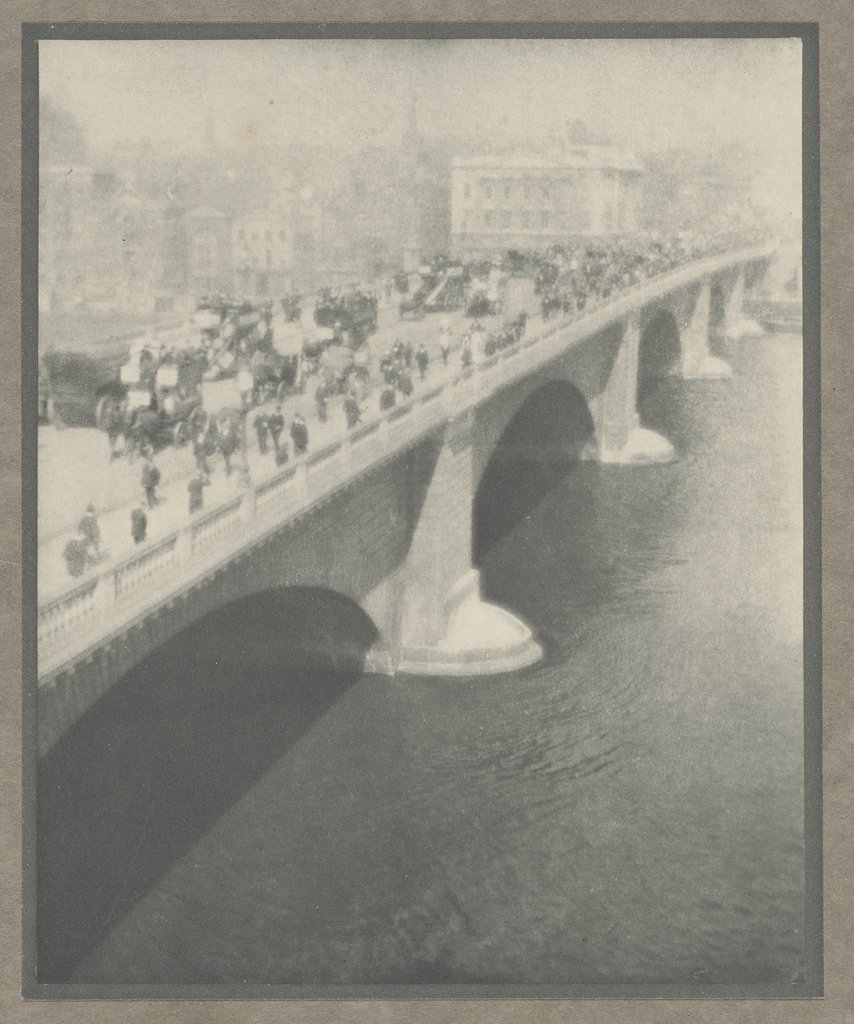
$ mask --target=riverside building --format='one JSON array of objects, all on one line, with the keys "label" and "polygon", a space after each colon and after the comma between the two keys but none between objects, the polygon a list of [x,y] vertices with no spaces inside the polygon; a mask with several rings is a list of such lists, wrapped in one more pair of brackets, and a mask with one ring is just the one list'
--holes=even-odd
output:
[{"label": "riverside building", "polygon": [[613,146],[593,145],[570,145],[548,156],[500,155],[454,159],[452,166],[452,248],[457,257],[485,255],[505,250],[542,248],[573,236],[601,236],[632,231],[637,228],[637,199],[642,169],[633,154]]}]

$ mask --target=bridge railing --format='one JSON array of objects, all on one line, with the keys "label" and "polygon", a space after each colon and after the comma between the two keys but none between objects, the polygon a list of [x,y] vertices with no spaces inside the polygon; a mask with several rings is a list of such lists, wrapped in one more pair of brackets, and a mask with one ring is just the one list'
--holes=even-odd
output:
[{"label": "bridge railing", "polygon": [[341,438],[303,456],[218,507],[197,516],[177,530],[147,544],[118,563],[105,567],[64,593],[38,606],[39,679],[52,677],[159,602],[169,600],[230,559],[247,545],[253,544],[371,469],[396,456],[418,439],[486,398],[551,361],[557,352],[620,319],[639,306],[690,281],[728,265],[768,255],[765,249],[707,259],[642,283],[588,309],[580,319],[550,322],[543,330],[512,345],[360,425]]}]

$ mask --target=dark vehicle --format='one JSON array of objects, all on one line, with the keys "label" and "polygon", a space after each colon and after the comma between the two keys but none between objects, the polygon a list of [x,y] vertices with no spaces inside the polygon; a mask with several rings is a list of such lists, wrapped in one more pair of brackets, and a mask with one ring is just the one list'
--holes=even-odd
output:
[{"label": "dark vehicle", "polygon": [[295,293],[290,293],[281,299],[281,305],[285,318],[287,322],[294,322],[299,320],[301,315],[301,298],[299,294]]},{"label": "dark vehicle", "polygon": [[[122,400],[114,406],[125,423],[131,451],[148,446],[156,450],[172,443],[180,447],[191,441],[193,418],[201,403],[201,384],[203,364],[199,359],[186,358],[177,362],[163,363],[155,370],[152,386],[146,387],[142,381],[130,386]],[[109,404],[103,409],[103,420],[107,421]]]},{"label": "dark vehicle", "polygon": [[280,400],[293,391],[296,384],[298,357],[282,355],[274,349],[264,350],[258,348],[253,354],[251,360],[251,371],[253,379],[253,396],[256,404],[276,398]]},{"label": "dark vehicle", "polygon": [[466,316],[476,318],[494,315],[498,313],[498,302],[489,298],[485,293],[478,292],[471,297],[466,308]]},{"label": "dark vehicle", "polygon": [[426,314],[425,300],[426,294],[423,290],[419,289],[410,298],[402,300],[399,305],[399,314],[401,319],[423,319]]},{"label": "dark vehicle", "polygon": [[49,349],[42,359],[43,371],[40,375],[41,391],[40,405],[47,420],[59,427],[64,425],[85,426],[97,425],[103,419],[107,403],[122,402],[127,390],[120,380],[120,369],[127,359],[130,348],[129,339],[112,339],[86,351],[72,351]]},{"label": "dark vehicle", "polygon": [[465,301],[467,278],[466,272],[462,266],[448,266],[439,276],[430,292],[424,299],[424,307],[427,312],[449,312],[461,308]]},{"label": "dark vehicle", "polygon": [[315,323],[320,327],[336,330],[336,342],[344,342],[357,349],[377,328],[377,302],[373,297],[358,291],[341,295],[334,295],[327,289],[321,293],[314,312]]}]

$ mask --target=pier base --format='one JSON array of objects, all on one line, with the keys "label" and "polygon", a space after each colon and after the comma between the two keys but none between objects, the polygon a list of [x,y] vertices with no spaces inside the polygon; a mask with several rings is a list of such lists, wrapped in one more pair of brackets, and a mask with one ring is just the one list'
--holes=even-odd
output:
[{"label": "pier base", "polygon": [[433,646],[405,646],[400,653],[398,671],[414,675],[449,676],[489,675],[512,671],[532,665],[542,658],[542,649],[534,639],[531,630],[518,618],[503,608],[481,600],[479,571],[472,569],[455,587],[449,600],[447,625],[444,637]]}]

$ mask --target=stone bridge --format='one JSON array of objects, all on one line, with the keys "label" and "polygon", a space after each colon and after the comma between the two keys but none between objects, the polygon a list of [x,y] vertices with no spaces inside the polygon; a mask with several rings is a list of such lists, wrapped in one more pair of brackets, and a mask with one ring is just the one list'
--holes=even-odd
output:
[{"label": "stone bridge", "polygon": [[188,519],[186,526],[137,550],[133,556],[79,582],[38,608],[38,744],[42,754],[112,686],[173,637],[217,610],[268,591],[299,587],[308,602],[320,590],[331,591],[356,603],[373,623],[374,641],[365,659],[366,671],[445,675],[488,674],[533,664],[542,654],[532,630],[509,611],[483,601],[473,560],[472,508],[489,462],[520,445],[527,449],[547,442],[523,434],[543,395],[558,396],[570,412],[571,435],[558,440],[568,453],[618,464],[668,460],[674,453],[667,439],[645,428],[638,413],[638,393],[648,379],[675,372],[688,377],[726,377],[730,367],[710,352],[710,324],[730,333],[744,329],[743,296],[773,260],[775,249],[766,247],[711,257],[674,269],[594,306],[578,318],[537,324],[522,341],[429,388],[329,445],[309,453],[220,506]]}]

